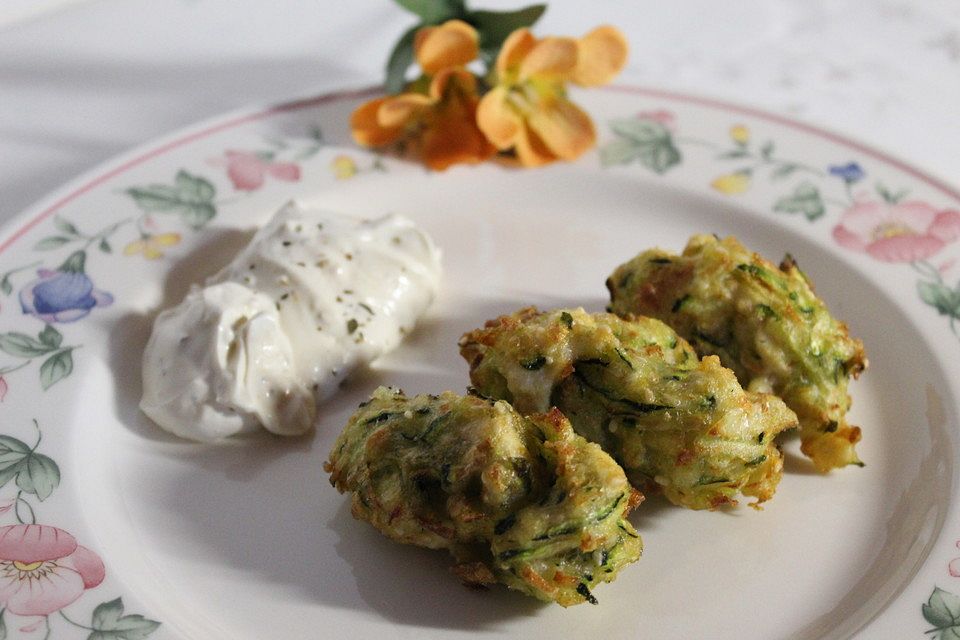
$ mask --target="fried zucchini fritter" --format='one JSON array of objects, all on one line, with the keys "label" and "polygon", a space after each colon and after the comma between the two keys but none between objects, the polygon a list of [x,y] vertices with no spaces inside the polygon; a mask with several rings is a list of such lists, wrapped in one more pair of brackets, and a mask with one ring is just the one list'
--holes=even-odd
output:
[{"label": "fried zucchini fritter", "polygon": [[610,456],[578,435],[559,411],[524,418],[505,402],[447,392],[437,396],[408,397],[382,386],[351,418],[335,444],[325,468],[339,492],[352,492],[352,513],[396,541],[437,549],[447,549],[459,563],[453,570],[467,584],[480,585],[496,581],[545,601],[554,601],[563,606],[596,601],[591,591],[598,583],[611,581],[622,567],[639,559],[642,549],[641,539],[625,516],[642,499]]},{"label": "fried zucchini fritter", "polygon": [[665,324],[652,318],[622,319],[612,314],[589,314],[581,308],[540,313],[532,307],[488,322],[485,327],[466,334],[460,340],[461,354],[469,362],[471,382],[484,395],[508,400],[521,413],[542,412],[555,405],[569,418],[576,431],[608,451],[623,467],[634,486],[660,488],[671,502],[697,510],[735,503],[737,492],[756,498],[758,504],[773,496],[782,472],[782,455],[773,442],[779,432],[796,426],[796,417],[778,398],[765,394],[744,392],[731,371],[722,367],[716,356],[700,360],[690,346]]},{"label": "fried zucchini fritter", "polygon": [[850,405],[848,378],[856,378],[867,365],[862,342],[849,336],[846,325],[832,317],[824,304],[815,294],[811,283],[789,255],[778,267],[746,249],[733,236],[721,240],[709,235],[692,236],[681,256],[657,249],[646,251],[616,269],[606,282],[612,298],[609,310],[621,316],[640,314],[662,319],[688,340],[700,355],[718,355],[724,366],[732,368],[743,385],[754,390],[771,391],[781,397],[800,419],[802,450],[821,472],[861,462],[854,448],[861,437],[860,428],[848,424],[845,417]]}]

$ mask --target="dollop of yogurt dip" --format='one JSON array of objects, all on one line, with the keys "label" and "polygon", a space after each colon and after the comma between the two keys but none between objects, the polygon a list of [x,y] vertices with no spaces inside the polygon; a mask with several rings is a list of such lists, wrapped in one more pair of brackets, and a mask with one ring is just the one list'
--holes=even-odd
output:
[{"label": "dollop of yogurt dip", "polygon": [[298,435],[311,429],[317,417],[317,404],[332,395],[349,372],[395,348],[433,301],[440,283],[440,253],[430,237],[409,219],[393,214],[369,221],[311,208],[291,202],[278,211],[231,263],[201,286],[195,285],[181,303],[157,316],[142,361],[143,392],[140,409],[164,429],[186,438],[209,442],[262,426],[277,435]]}]

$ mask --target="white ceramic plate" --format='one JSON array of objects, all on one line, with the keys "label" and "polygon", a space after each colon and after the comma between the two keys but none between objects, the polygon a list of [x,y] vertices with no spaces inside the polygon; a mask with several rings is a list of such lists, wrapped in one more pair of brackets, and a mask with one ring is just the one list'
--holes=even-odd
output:
[{"label": "white ceramic plate", "polygon": [[[360,151],[348,142],[347,115],[367,94],[341,94],[227,117],[148,145],[80,179],[7,226],[0,248],[0,519],[0,597],[8,638],[178,638],[456,637],[467,636],[650,638],[958,637],[960,631],[960,528],[956,498],[958,357],[960,193],[893,158],[819,129],[753,110],[638,88],[621,87],[575,95],[597,121],[601,145],[577,163],[515,171],[491,164],[432,173],[417,165]],[[331,488],[322,467],[329,447],[354,407],[378,384],[396,385],[410,393],[463,390],[469,381],[455,344],[461,333],[523,305],[605,307],[604,279],[617,264],[654,245],[677,250],[696,232],[731,234],[775,261],[789,250],[817,284],[819,294],[867,345],[871,368],[853,387],[852,421],[864,428],[860,454],[868,465],[819,476],[788,441],[786,475],[765,511],[691,512],[651,498],[633,516],[647,547],[642,560],[596,591],[600,604],[563,610],[499,588],[482,594],[466,590],[448,572],[445,554],[397,545],[350,516],[347,500]],[[428,315],[401,348],[350,380],[328,405],[317,433],[294,440],[260,436],[207,446],[175,440],[138,413],[140,355],[155,313],[226,261],[259,225],[290,197],[363,216],[400,211],[426,227],[445,252],[443,291]]]}]

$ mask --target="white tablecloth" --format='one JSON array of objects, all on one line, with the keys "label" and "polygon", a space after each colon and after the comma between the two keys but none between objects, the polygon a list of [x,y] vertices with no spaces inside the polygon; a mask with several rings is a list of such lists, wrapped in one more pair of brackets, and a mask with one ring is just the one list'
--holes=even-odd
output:
[{"label": "white tablecloth", "polygon": [[[279,102],[335,89],[379,83],[389,48],[414,19],[388,0],[270,0],[4,0],[0,5],[0,222],[14,216],[49,191],[119,152],[190,123],[247,105]],[[629,37],[632,57],[620,81],[722,98],[775,111],[843,132],[892,153],[955,184],[960,182],[960,0],[739,0],[725,3],[714,0],[601,0],[557,0],[535,29],[540,34],[579,35],[600,22],[618,25]],[[474,0],[473,8],[517,8],[522,2]]]}]

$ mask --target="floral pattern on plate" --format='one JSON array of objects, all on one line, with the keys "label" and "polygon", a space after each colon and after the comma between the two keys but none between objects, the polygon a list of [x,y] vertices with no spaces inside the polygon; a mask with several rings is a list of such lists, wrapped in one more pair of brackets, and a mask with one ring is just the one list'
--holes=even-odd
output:
[{"label": "floral pattern on plate", "polygon": [[[18,261],[0,269],[0,314],[13,323],[0,337],[0,413],[30,394],[19,386],[32,374],[43,394],[69,386],[61,383],[85,368],[82,326],[112,312],[126,302],[117,285],[124,264],[150,265],[176,258],[230,206],[256,198],[266,190],[302,185],[310,175],[325,176],[327,183],[387,171],[384,158],[347,148],[329,148],[318,127],[302,138],[264,137],[261,145],[247,139],[151,174],[157,181],[126,181],[121,169],[106,171],[88,184],[111,179],[117,214],[104,225],[55,205],[39,217],[31,249],[18,252]],[[960,316],[960,284],[951,287],[960,222],[957,203],[912,193],[916,181],[900,183],[878,173],[879,162],[864,156],[822,158],[815,163],[794,157],[768,136],[756,136],[761,118],[740,118],[735,107],[718,107],[731,115],[727,127],[715,129],[716,136],[685,137],[681,98],[644,97],[640,114],[610,121],[611,136],[599,151],[603,166],[638,164],[664,178],[684,171],[692,154],[709,154],[711,174],[697,177],[702,188],[718,197],[748,199],[762,187],[777,193],[764,210],[805,226],[823,228],[836,247],[882,264],[916,271],[915,290],[922,304],[947,317],[950,331],[959,338],[955,322]],[[46,502],[60,486],[60,466],[40,450],[39,426],[34,447],[11,435],[0,435],[0,489],[17,489],[0,510],[11,522],[0,530],[0,639],[16,626],[25,637],[65,635],[69,628],[90,638],[145,638],[160,628],[158,622],[126,612],[120,598],[92,605],[110,571],[108,557],[82,545],[91,542],[80,523],[49,516]],[[910,605],[933,627],[927,632],[937,638],[960,638],[960,596],[936,586],[923,606]],[[41,570],[52,576],[49,590],[33,593],[20,588]],[[326,98],[259,112],[256,119],[325,102]],[[254,119],[246,115],[210,128],[220,132]],[[144,153],[143,158],[162,157],[169,144]],[[79,621],[83,604],[90,623]]]},{"label": "floral pattern on plate", "polygon": [[[55,526],[37,523],[38,505],[49,498],[61,483],[60,468],[54,460],[38,451],[42,441],[40,425],[34,420],[37,436],[34,446],[8,435],[0,435],[0,491],[12,483],[17,488],[14,497],[0,503],[0,517],[13,517],[17,522],[0,528],[0,637],[7,638],[7,625],[15,625],[23,633],[44,632],[43,638],[53,638],[57,629],[52,621],[89,632],[88,639],[140,640],[149,637],[161,624],[138,614],[125,614],[121,597],[100,603],[92,611],[89,625],[74,621],[76,607],[72,606],[82,598],[86,591],[96,589],[104,580],[106,573],[104,563],[96,552],[80,544],[71,533]],[[69,616],[66,610],[69,605],[72,609]]]},{"label": "floral pattern on plate", "polygon": [[774,140],[766,140],[758,146],[754,144],[749,127],[744,124],[734,124],[727,130],[727,139],[711,140],[687,138],[678,134],[679,127],[675,115],[663,109],[612,121],[609,126],[615,138],[601,149],[600,158],[604,166],[638,163],[660,175],[683,163],[683,148],[689,145],[709,149],[719,165],[735,164],[733,170],[725,169],[710,182],[710,187],[721,194],[735,196],[746,193],[757,179],[780,184],[795,176],[802,176],[791,189],[780,189],[784,192],[772,205],[773,212],[803,216],[812,223],[832,212],[839,212],[832,232],[834,240],[843,248],[867,254],[880,261],[909,264],[919,275],[916,287],[920,300],[948,318],[950,331],[960,340],[957,322],[960,317],[960,281],[953,287],[945,279],[956,261],[950,260],[934,264],[929,261],[949,244],[960,238],[960,211],[909,197],[909,189],[892,191],[878,181],[872,190],[859,188],[868,175],[860,161],[850,161],[819,167],[779,156]]}]

